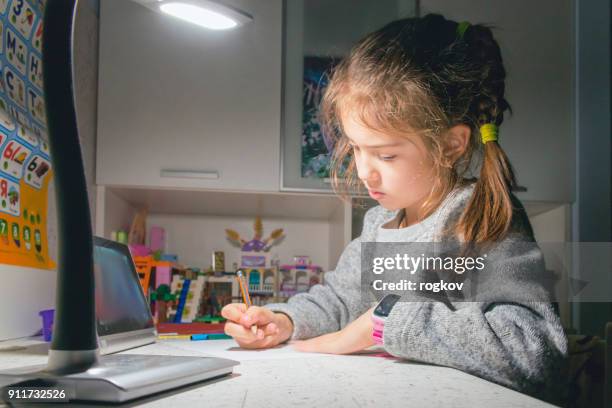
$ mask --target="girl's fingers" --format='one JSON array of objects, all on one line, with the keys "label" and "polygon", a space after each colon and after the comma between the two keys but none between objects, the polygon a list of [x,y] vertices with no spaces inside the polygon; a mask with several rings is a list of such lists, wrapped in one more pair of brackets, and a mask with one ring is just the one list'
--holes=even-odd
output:
[{"label": "girl's fingers", "polygon": [[225,306],[221,311],[221,315],[226,319],[231,321],[236,322],[240,321],[241,317],[243,316],[247,309],[246,305],[243,303],[233,303]]},{"label": "girl's fingers", "polygon": [[254,324],[257,324],[258,326],[262,326],[271,322],[274,318],[274,314],[271,310],[264,308],[256,306],[250,306],[242,316],[240,321],[245,327],[249,327]]},{"label": "girl's fingers", "polygon": [[[250,330],[239,324],[233,323],[228,321],[225,325],[224,330],[226,334],[232,337],[237,341],[247,343],[254,342],[263,337],[263,333],[259,328],[257,334],[255,334]],[[260,331],[261,331],[261,337],[258,336]]]},{"label": "girl's fingers", "polygon": [[[280,330],[274,321],[274,312],[264,308],[253,306],[247,309],[246,304],[230,304],[223,308],[221,315],[227,319],[224,329],[225,333],[235,339],[241,347],[254,349],[257,348],[266,348],[277,344]],[[251,331],[253,326],[257,328],[256,332]]]},{"label": "girl's fingers", "polygon": [[257,330],[257,334],[253,334],[249,329],[243,327],[242,325],[229,322],[227,322],[225,326],[225,333],[233,337],[240,346],[244,348],[264,348],[272,346],[276,344],[278,339],[275,335],[277,334],[278,330],[274,324],[272,327],[260,328]]},{"label": "girl's fingers", "polygon": [[264,334],[264,336],[271,336],[275,335],[279,333],[279,329],[277,325],[274,323],[270,323],[262,327]]},{"label": "girl's fingers", "polygon": [[254,334],[250,327],[246,328],[239,324],[228,322],[225,329],[226,333],[235,337],[237,336],[242,338],[246,336],[248,340],[254,340],[261,339],[265,337],[274,336],[279,334],[279,329],[275,323],[271,323],[264,326],[257,327],[257,330]]},{"label": "girl's fingers", "polygon": [[260,340],[250,343],[241,344],[239,343],[242,348],[249,349],[260,349],[272,347],[279,343],[277,341],[274,336],[268,336],[261,340]]},{"label": "girl's fingers", "polygon": [[[263,328],[265,332],[264,335],[269,335],[276,334],[275,332],[276,324],[272,323],[274,319],[274,313],[267,309],[257,306],[253,306],[249,308],[243,303],[235,303],[224,306],[220,314],[229,321],[232,322],[241,324],[245,328],[250,330],[253,325]],[[265,329],[269,324],[273,324],[270,329]]]}]

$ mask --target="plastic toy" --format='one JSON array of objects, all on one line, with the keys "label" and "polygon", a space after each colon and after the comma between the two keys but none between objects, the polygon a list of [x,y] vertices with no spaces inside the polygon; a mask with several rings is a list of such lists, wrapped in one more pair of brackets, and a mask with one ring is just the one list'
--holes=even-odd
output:
[{"label": "plastic toy", "polygon": [[138,274],[141,286],[146,297],[149,292],[152,270],[154,262],[152,257],[148,256],[142,257],[134,256],[133,258],[136,270]]},{"label": "plastic toy", "polygon": [[309,264],[305,267],[301,261],[300,263],[291,265],[281,265],[280,270],[280,280],[279,295],[283,297],[290,297],[297,293],[306,292],[313,286],[320,283],[323,283],[324,274],[322,268],[316,265]]},{"label": "plastic toy", "polygon": [[54,319],[54,309],[49,309],[47,310],[43,310],[38,313],[42,318],[42,333],[43,337],[46,342],[50,342],[52,338],[52,330]]},{"label": "plastic toy", "polygon": [[213,271],[217,272],[221,272],[225,271],[225,255],[223,251],[214,251],[212,256],[213,260],[212,258]]},{"label": "plastic toy", "polygon": [[196,279],[186,279],[183,277],[178,275],[174,275],[171,285],[171,289],[173,293],[180,293],[176,310],[174,314],[173,322],[176,323],[186,322],[188,323],[194,321],[198,314],[205,286],[205,275],[198,275]]},{"label": "plastic toy", "polygon": [[284,238],[283,229],[277,229],[272,232],[268,238],[262,240],[263,234],[263,225],[260,217],[256,217],[254,224],[254,237],[249,241],[244,240],[237,232],[231,229],[225,229],[228,241],[233,245],[239,248],[244,252],[267,252],[274,246],[279,244]]},{"label": "plastic toy", "polygon": [[136,214],[132,222],[128,236],[128,240],[129,244],[136,245],[145,245],[146,225],[147,209],[140,209]]},{"label": "plastic toy", "polygon": [[159,251],[163,252],[165,249],[165,232],[164,228],[157,226],[152,226],[150,232],[150,247],[153,252]]},{"label": "plastic toy", "polygon": [[220,318],[221,309],[226,305],[234,301],[238,301],[240,296],[238,285],[234,278],[233,274],[229,275],[215,276],[206,276],[204,279],[205,283],[204,288],[204,292],[200,309],[200,314],[204,317],[196,320],[201,321],[208,321],[212,322],[216,319]]},{"label": "plastic toy", "polygon": [[151,291],[151,300],[155,302],[156,314],[158,324],[167,322],[168,307],[168,303],[176,301],[176,295],[172,294],[168,285],[162,283],[155,291]]},{"label": "plastic toy", "polygon": [[128,246],[132,256],[137,256],[141,257],[143,256],[147,256],[151,254],[151,252],[150,248],[144,245],[138,244],[129,244]]},{"label": "plastic toy", "polygon": [[189,289],[191,282],[190,280],[184,279],[182,283],[180,283],[180,294],[176,311],[174,315],[173,323],[182,323],[182,317],[185,306],[185,302],[186,302],[189,291]]},{"label": "plastic toy", "polygon": [[310,257],[308,256],[298,255],[300,256],[294,256],[294,267],[297,269],[306,269],[310,264]]}]

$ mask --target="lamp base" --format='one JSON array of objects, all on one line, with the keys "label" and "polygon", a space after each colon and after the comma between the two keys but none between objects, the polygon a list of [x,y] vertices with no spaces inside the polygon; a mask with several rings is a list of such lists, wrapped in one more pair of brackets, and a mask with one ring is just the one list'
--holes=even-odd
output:
[{"label": "lamp base", "polygon": [[66,400],[110,402],[117,403],[126,401],[232,373],[233,366],[240,364],[232,360],[213,357],[197,357],[119,354],[100,357],[97,364],[84,371],[65,375],[60,375],[46,371],[49,367],[42,365],[25,367],[6,371],[0,371],[0,384],[3,388],[2,398],[9,402],[28,401],[25,397],[18,400],[13,397],[9,399],[8,388],[14,389],[18,388],[22,389],[41,388],[57,390],[63,390]]}]

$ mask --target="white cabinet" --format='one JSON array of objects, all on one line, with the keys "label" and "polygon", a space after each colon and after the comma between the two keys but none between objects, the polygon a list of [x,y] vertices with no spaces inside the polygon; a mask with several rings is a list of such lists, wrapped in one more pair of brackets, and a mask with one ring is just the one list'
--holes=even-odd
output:
[{"label": "white cabinet", "polygon": [[540,0],[536,1],[520,0],[511,1],[499,0],[421,0],[421,16],[434,11],[449,19],[494,25],[494,35],[500,45],[507,73],[506,96],[512,106],[514,114],[508,115],[500,129],[500,142],[515,167],[519,184],[526,187],[527,191],[517,195],[523,200],[562,202],[573,202],[575,198],[575,157],[574,106],[574,13],[572,0]]},{"label": "white cabinet", "polygon": [[206,30],[150,10],[130,1],[122,0],[102,0],[100,14],[100,46],[97,161],[97,183],[105,185],[171,188],[278,191],[281,111],[282,0],[233,0],[224,2],[253,15],[254,21],[234,30],[224,31]]}]

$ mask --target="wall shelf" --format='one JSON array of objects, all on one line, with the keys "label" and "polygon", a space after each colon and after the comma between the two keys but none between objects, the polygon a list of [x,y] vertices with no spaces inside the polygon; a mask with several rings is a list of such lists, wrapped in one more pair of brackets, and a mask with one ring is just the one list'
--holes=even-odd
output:
[{"label": "wall shelf", "polygon": [[273,193],[229,192],[225,191],[203,190],[162,189],[113,187],[106,187],[107,190],[124,200],[133,207],[139,208],[146,207],[150,213],[184,215],[226,216],[248,217],[258,215],[262,217],[322,220],[329,220],[343,203],[339,198],[329,194]]}]

